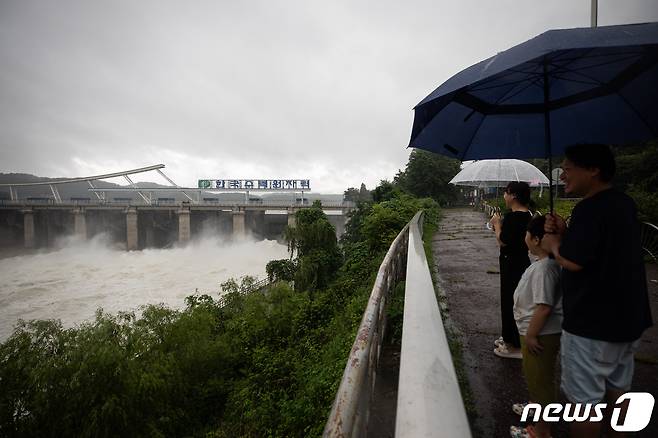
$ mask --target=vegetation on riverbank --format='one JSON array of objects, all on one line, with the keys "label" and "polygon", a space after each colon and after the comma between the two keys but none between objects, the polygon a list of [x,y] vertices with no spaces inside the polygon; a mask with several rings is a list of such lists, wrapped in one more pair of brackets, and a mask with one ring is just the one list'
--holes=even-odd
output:
[{"label": "vegetation on riverbank", "polygon": [[420,208],[426,210],[431,221],[437,215],[438,204],[430,199],[418,199],[396,188],[374,202],[362,202],[354,212],[339,246],[332,228],[319,205],[297,212],[297,227],[288,231],[292,259],[273,264],[271,275],[294,278],[294,287],[286,281],[277,282],[264,293],[242,295],[235,280],[221,285],[227,297],[222,307],[217,297],[205,295],[188,297],[184,310],[174,310],[161,306],[146,306],[140,315],[125,312],[114,316],[98,310],[95,320],[67,330],[57,321],[22,322],[8,340],[0,345],[0,436],[208,436],[212,437],[259,436],[319,436],[322,431],[379,266],[392,239]]}]

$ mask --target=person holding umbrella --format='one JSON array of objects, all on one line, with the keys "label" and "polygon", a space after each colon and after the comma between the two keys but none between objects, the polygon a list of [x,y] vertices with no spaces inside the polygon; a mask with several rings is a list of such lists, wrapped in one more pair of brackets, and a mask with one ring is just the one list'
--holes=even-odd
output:
[{"label": "person holding umbrella", "polygon": [[[561,388],[571,403],[599,403],[605,398],[611,406],[624,393],[630,390],[634,369],[634,353],[644,330],[652,325],[643,255],[640,240],[640,226],[634,201],[627,195],[612,188],[610,183],[615,171],[615,160],[607,145],[593,144],[566,147],[561,178],[565,184],[565,192],[584,197],[574,208],[568,228],[563,218],[552,213],[547,216],[542,247],[553,255],[562,268],[563,302],[564,314],[561,353]],[[571,426],[573,437],[599,437],[601,422],[574,422]]]},{"label": "person holding umbrella", "polygon": [[505,189],[504,196],[505,204],[512,211],[505,215],[504,221],[498,213],[492,217],[491,222],[500,250],[499,262],[500,266],[500,297],[502,336],[494,341],[494,354],[500,357],[507,358],[522,359],[520,339],[513,312],[514,303],[513,298],[515,290],[525,270],[530,264],[527,247],[525,242],[526,230],[532,215],[528,208],[530,200],[530,189],[528,184],[524,182],[510,182]]},{"label": "person holding umbrella", "polygon": [[[469,67],[451,77],[414,107],[414,119],[409,146],[426,150],[462,160],[544,158],[548,160],[549,190],[549,210],[553,212],[552,158],[565,154],[562,178],[567,193],[580,193],[585,197],[574,210],[568,229],[563,218],[548,216],[543,242],[564,269],[563,290],[564,332],[562,339],[562,365],[593,360],[585,354],[594,351],[604,368],[587,369],[579,366],[563,374],[562,387],[572,400],[596,399],[617,394],[629,385],[632,375],[632,353],[634,343],[651,323],[640,245],[636,207],[630,198],[612,189],[610,183],[614,170],[614,159],[605,144],[636,144],[658,137],[658,22],[600,27],[550,30]],[[600,424],[574,423],[574,436],[597,436]]]}]

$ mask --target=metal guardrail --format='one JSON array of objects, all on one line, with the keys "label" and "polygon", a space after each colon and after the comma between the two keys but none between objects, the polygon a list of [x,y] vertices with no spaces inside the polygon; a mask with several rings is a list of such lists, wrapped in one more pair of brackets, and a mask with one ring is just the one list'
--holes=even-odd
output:
[{"label": "metal guardrail", "polygon": [[99,180],[141,173],[164,168],[165,164],[154,165],[145,167],[118,172],[97,175],[85,177],[81,177],[65,179],[56,179],[43,182],[43,181],[20,183],[4,183],[0,184],[0,187],[14,187],[35,186],[56,185]]},{"label": "metal guardrail", "polygon": [[641,222],[641,244],[643,249],[654,261],[654,262],[658,263],[658,227],[652,223],[646,222]]},{"label": "metal guardrail", "polygon": [[500,208],[496,206],[492,206],[485,202],[483,202],[479,205],[479,209],[481,209],[488,217],[492,217],[495,213],[501,213]]},{"label": "metal guardrail", "polygon": [[370,401],[373,394],[377,367],[386,326],[386,315],[385,311],[387,299],[398,281],[402,280],[405,272],[407,248],[409,236],[407,224],[394,240],[381,264],[352,348],[349,355],[346,366],[323,436],[328,437],[355,437],[366,436]]},{"label": "metal guardrail", "polygon": [[[240,295],[247,295],[251,293],[259,291],[265,288],[271,284],[268,278],[266,278],[255,282],[244,288],[241,288],[236,292]],[[231,296],[229,292],[228,294],[222,295],[217,301],[218,307],[222,308],[226,306],[230,302]]]},{"label": "metal guardrail", "polygon": [[381,265],[344,372],[323,436],[328,437],[366,437],[370,402],[373,394],[379,356],[386,326],[386,305],[388,296],[398,282],[406,275],[405,301],[400,376],[397,407],[396,437],[467,437],[471,436],[441,317],[424,251],[422,238],[423,214],[419,211],[398,235],[390,247]]}]

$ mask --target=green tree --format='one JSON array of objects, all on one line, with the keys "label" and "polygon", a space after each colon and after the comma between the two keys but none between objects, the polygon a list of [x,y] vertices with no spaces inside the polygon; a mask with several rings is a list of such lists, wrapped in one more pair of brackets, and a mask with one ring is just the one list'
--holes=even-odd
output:
[{"label": "green tree", "polygon": [[395,182],[405,191],[419,198],[430,197],[436,201],[441,205],[445,205],[453,202],[458,199],[459,191],[452,185],[448,183],[460,170],[460,163],[458,160],[445,157],[441,155],[417,149],[414,149],[411,153],[408,162],[404,171],[397,174],[394,182]]},{"label": "green tree", "polygon": [[292,260],[286,259],[280,260],[273,260],[267,263],[266,268],[266,272],[268,276],[268,281],[293,281],[295,275],[296,269],[296,265]]},{"label": "green tree", "polygon": [[348,189],[344,191],[344,200],[350,202],[357,202],[359,199],[359,190],[353,187],[349,187]]},{"label": "green tree", "polygon": [[405,193],[399,193],[389,200],[373,205],[371,211],[363,220],[361,227],[361,231],[363,238],[368,244],[371,252],[382,251],[388,248],[397,235],[419,210],[425,210],[430,218],[438,216],[438,204],[433,199],[429,198],[417,199]]},{"label": "green tree", "polygon": [[359,192],[358,201],[363,202],[368,202],[372,201],[372,197],[371,192],[367,189],[365,184],[363,182],[360,187]]},{"label": "green tree", "polygon": [[658,141],[654,140],[637,146],[613,148],[616,156],[616,162],[617,168],[613,184],[618,188],[625,191],[634,199],[638,207],[640,220],[658,224]]},{"label": "green tree", "polygon": [[396,181],[392,182],[387,180],[382,180],[372,193],[373,202],[378,203],[390,200],[397,196],[401,193],[401,189]]},{"label": "green tree", "polygon": [[344,246],[349,243],[355,243],[364,239],[362,231],[363,223],[365,219],[372,211],[372,203],[365,202],[356,204],[358,206],[347,213],[347,221],[345,227],[345,231],[341,238],[341,242]]},{"label": "green tree", "polygon": [[362,183],[359,189],[351,187],[344,191],[344,200],[352,202],[368,202],[372,201],[372,195],[370,191],[369,191],[364,183]]},{"label": "green tree", "polygon": [[296,214],[296,226],[287,228],[286,237],[291,258],[296,255],[295,289],[312,291],[325,287],[330,282],[341,263],[342,257],[337,241],[335,228],[328,220],[322,209],[321,201],[315,201],[310,208],[299,210]]},{"label": "green tree", "polygon": [[645,145],[635,147],[615,148],[617,169],[613,182],[615,186],[622,190],[626,190],[631,185],[638,189],[649,192],[655,192],[658,187],[658,142],[650,142]]}]

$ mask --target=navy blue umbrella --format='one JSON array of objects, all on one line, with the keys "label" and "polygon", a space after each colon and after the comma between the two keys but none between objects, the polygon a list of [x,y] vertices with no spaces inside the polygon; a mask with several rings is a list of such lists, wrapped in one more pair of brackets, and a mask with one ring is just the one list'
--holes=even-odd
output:
[{"label": "navy blue umbrella", "polygon": [[462,160],[508,158],[550,158],[562,154],[567,145],[579,143],[621,144],[646,140],[658,137],[658,23],[557,30],[549,31],[463,70],[445,82],[416,106],[410,146],[438,153]]}]

